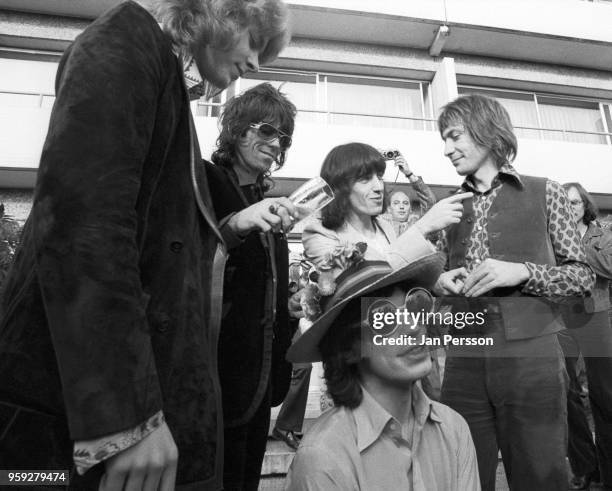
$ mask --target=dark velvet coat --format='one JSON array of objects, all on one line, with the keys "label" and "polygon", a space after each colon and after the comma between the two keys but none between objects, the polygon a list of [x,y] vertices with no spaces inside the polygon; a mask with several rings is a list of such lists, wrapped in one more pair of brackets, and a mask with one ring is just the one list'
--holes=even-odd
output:
[{"label": "dark velvet coat", "polygon": [[[291,365],[284,358],[297,322],[290,322],[288,312],[288,247],[285,235],[279,234],[252,232],[238,245],[230,249],[226,269],[223,299],[223,314],[219,347],[219,372],[222,388],[224,420],[226,428],[244,425],[250,421],[269,391],[271,406],[282,403],[288,389],[291,375]],[[261,200],[263,196],[257,185],[239,187],[234,171],[222,166],[207,163],[207,174],[216,215],[219,221]],[[276,290],[274,300],[270,294],[272,289]]]},{"label": "dark velvet coat", "polygon": [[216,353],[217,335],[209,319],[219,287],[213,286],[213,257],[221,237],[214,221],[205,221],[195,200],[199,191],[205,207],[211,203],[204,171],[191,168],[197,143],[191,135],[189,105],[180,65],[169,42],[151,15],[133,2],[123,3],[98,19],[81,34],[63,56],[58,70],[55,103],[42,155],[31,215],[26,223],[22,243],[6,285],[0,329],[0,456],[1,468],[71,469],[72,441],[92,439],[134,427],[162,409],[179,450],[177,483],[194,483],[193,489],[219,489],[222,473],[218,463],[222,460],[220,398]]}]

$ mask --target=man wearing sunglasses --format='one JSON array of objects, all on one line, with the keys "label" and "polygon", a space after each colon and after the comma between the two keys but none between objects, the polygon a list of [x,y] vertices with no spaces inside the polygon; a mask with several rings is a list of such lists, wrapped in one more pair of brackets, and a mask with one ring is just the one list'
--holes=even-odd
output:
[{"label": "man wearing sunglasses", "polygon": [[270,408],[281,403],[289,387],[291,366],[284,358],[292,336],[288,312],[288,247],[284,232],[291,227],[295,210],[288,198],[264,198],[264,193],[270,186],[270,173],[284,164],[294,127],[296,108],[282,93],[269,84],[265,83],[253,87],[227,102],[221,117],[221,131],[217,141],[218,147],[212,157],[214,164],[206,163],[214,210],[220,223],[225,223],[237,235],[228,245],[230,254],[226,267],[218,364],[223,400],[224,430],[224,490],[257,490],[270,421]]},{"label": "man wearing sunglasses", "polygon": [[497,458],[500,449],[510,490],[556,491],[567,488],[566,453],[566,406],[567,376],[557,334],[564,326],[556,305],[548,300],[587,295],[594,285],[594,275],[586,263],[585,252],[573,222],[567,195],[561,185],[545,178],[521,175],[510,165],[517,153],[517,143],[507,111],[495,100],[478,94],[458,98],[444,107],[438,119],[439,130],[445,145],[444,151],[459,175],[465,176],[460,192],[472,191],[474,196],[464,201],[464,213],[460,222],[448,228],[440,246],[447,254],[447,271],[440,276],[436,288],[437,294],[457,297],[462,311],[486,312],[486,323],[477,331],[464,329],[465,335],[478,334],[494,340],[494,347],[464,348],[451,346],[448,353],[442,390],[442,401],[458,411],[468,422],[477,451],[482,490],[495,490]]},{"label": "man wearing sunglasses", "polygon": [[[431,370],[431,359],[428,347],[422,342],[426,331],[423,323],[387,322],[384,327],[377,325],[375,316],[380,313],[405,315],[432,311],[433,300],[428,290],[441,272],[443,257],[439,254],[428,254],[394,269],[385,261],[363,261],[348,268],[338,276],[334,294],[320,299],[321,314],[289,350],[288,357],[293,362],[323,361],[325,382],[336,407],[321,415],[302,439],[287,477],[286,489],[292,491],[368,490],[475,491],[480,489],[475,451],[466,422],[452,409],[429,399],[417,382]],[[411,340],[399,345],[398,340]]]}]

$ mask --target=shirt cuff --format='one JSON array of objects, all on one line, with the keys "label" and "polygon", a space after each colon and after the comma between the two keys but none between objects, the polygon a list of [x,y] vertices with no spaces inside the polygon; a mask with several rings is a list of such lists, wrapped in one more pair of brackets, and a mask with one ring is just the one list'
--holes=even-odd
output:
[{"label": "shirt cuff", "polygon": [[546,291],[546,285],[543,281],[543,276],[539,266],[533,263],[525,262],[525,266],[526,266],[529,273],[529,278],[524,285],[521,291],[526,294],[540,296]]},{"label": "shirt cuff", "polygon": [[230,250],[238,246],[245,240],[229,228],[229,220],[237,213],[233,212],[222,219],[219,223],[219,228],[222,236],[226,243],[229,251]]},{"label": "shirt cuff", "polygon": [[82,475],[92,467],[105,460],[123,451],[139,442],[154,431],[158,429],[165,421],[163,413],[161,410],[150,418],[136,427],[120,432],[93,440],[81,441],[76,441],[74,447],[73,458],[78,474]]}]

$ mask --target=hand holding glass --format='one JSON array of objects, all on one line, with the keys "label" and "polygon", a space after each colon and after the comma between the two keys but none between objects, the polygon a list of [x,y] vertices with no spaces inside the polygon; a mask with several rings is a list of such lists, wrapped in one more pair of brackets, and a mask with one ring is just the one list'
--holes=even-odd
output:
[{"label": "hand holding glass", "polygon": [[332,189],[322,177],[316,177],[309,180],[302,185],[289,196],[289,199],[294,205],[298,213],[296,223],[306,218],[321,209],[328,204],[334,199],[334,195]]}]

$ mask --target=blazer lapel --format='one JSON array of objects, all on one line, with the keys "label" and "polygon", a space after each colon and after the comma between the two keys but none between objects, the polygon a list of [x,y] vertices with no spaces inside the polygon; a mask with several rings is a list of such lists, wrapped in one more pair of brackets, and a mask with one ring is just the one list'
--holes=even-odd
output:
[{"label": "blazer lapel", "polygon": [[[208,191],[208,181],[205,168],[202,162],[195,127],[191,113],[189,111],[190,131],[190,163],[192,182],[195,196],[198,207],[204,218],[219,240],[221,244],[226,245],[218,226],[217,221],[212,210],[212,204],[210,201],[210,194]],[[201,190],[205,191],[203,194]]]}]

